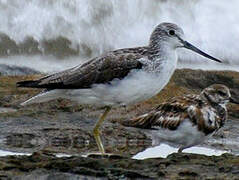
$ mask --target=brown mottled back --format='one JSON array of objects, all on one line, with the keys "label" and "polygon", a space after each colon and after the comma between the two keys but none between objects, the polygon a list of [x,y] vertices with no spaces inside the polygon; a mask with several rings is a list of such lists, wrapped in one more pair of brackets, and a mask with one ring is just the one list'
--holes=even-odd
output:
[{"label": "brown mottled back", "polygon": [[[163,128],[171,130],[176,130],[183,121],[188,120],[195,126],[198,126],[198,130],[203,132],[206,135],[211,133],[217,129],[221,128],[220,122],[221,118],[218,114],[217,109],[211,106],[205,101],[201,99],[200,95],[188,95],[183,97],[177,97],[173,98],[167,102],[161,104],[157,107],[148,113],[124,122],[123,121],[123,125],[141,128],[146,129],[152,129]],[[215,124],[210,124],[210,117],[205,121],[205,114],[207,109],[215,113]],[[227,112],[224,110],[224,115]]]}]

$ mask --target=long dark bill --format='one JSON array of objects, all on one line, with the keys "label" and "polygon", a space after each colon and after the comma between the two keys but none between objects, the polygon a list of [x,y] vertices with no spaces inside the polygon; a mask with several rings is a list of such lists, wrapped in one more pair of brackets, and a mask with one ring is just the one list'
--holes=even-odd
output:
[{"label": "long dark bill", "polygon": [[220,63],[223,63],[221,61],[207,54],[194,46],[186,41],[185,41],[181,39],[181,41],[184,46],[182,46],[193,51],[205,57]]}]

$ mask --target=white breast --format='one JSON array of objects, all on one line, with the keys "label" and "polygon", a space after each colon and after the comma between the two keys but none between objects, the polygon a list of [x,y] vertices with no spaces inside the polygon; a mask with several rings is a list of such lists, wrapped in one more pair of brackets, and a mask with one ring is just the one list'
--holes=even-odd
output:
[{"label": "white breast", "polygon": [[129,73],[127,77],[121,80],[119,79],[115,79],[109,84],[97,84],[93,85],[91,89],[86,89],[72,90],[67,92],[67,97],[77,101],[82,104],[107,105],[113,105],[115,106],[120,105],[124,105],[133,104],[150,98],[158,93],[168,82],[174,71],[176,67],[177,60],[176,53],[172,53],[171,58],[161,62],[159,67],[157,67],[150,72],[143,70],[145,69],[138,70],[134,70]]},{"label": "white breast", "polygon": [[159,145],[161,143],[165,143],[171,145],[175,147],[190,147],[199,144],[204,141],[207,137],[202,132],[197,129],[197,126],[192,125],[192,123],[187,119],[185,119],[176,130],[170,130],[162,128],[160,128],[151,132],[154,147],[155,145]]}]

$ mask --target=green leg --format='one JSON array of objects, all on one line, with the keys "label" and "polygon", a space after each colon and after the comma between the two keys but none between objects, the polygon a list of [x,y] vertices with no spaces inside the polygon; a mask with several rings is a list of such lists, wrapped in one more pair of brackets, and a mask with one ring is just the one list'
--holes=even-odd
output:
[{"label": "green leg", "polygon": [[183,149],[181,146],[178,150],[178,153],[182,153]]},{"label": "green leg", "polygon": [[101,126],[107,115],[111,109],[111,107],[107,106],[109,107],[106,107],[105,111],[101,116],[95,125],[94,129],[93,130],[93,134],[97,144],[99,150],[103,155],[105,152],[100,136],[100,132],[99,129]]}]

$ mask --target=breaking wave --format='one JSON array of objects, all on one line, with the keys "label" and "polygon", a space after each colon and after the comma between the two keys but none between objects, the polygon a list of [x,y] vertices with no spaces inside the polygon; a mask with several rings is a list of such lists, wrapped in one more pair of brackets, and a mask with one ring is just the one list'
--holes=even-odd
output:
[{"label": "breaking wave", "polygon": [[[15,0],[0,0],[0,63],[19,65],[23,65],[38,69],[45,72],[65,69],[69,60],[69,65],[79,64],[90,58],[106,51],[118,48],[139,46],[147,44],[149,36],[154,27],[158,24],[166,21],[176,23],[184,29],[187,40],[201,49],[214,56],[222,60],[231,66],[239,64],[239,55],[238,51],[239,47],[239,12],[236,7],[239,7],[239,1],[215,0],[151,0],[147,1],[143,0],[79,0]],[[215,64],[208,61],[201,61],[201,57],[186,50],[179,50],[180,63],[180,67],[189,67],[193,68],[193,64],[199,62],[205,65],[205,68],[214,67],[215,69]]]}]

